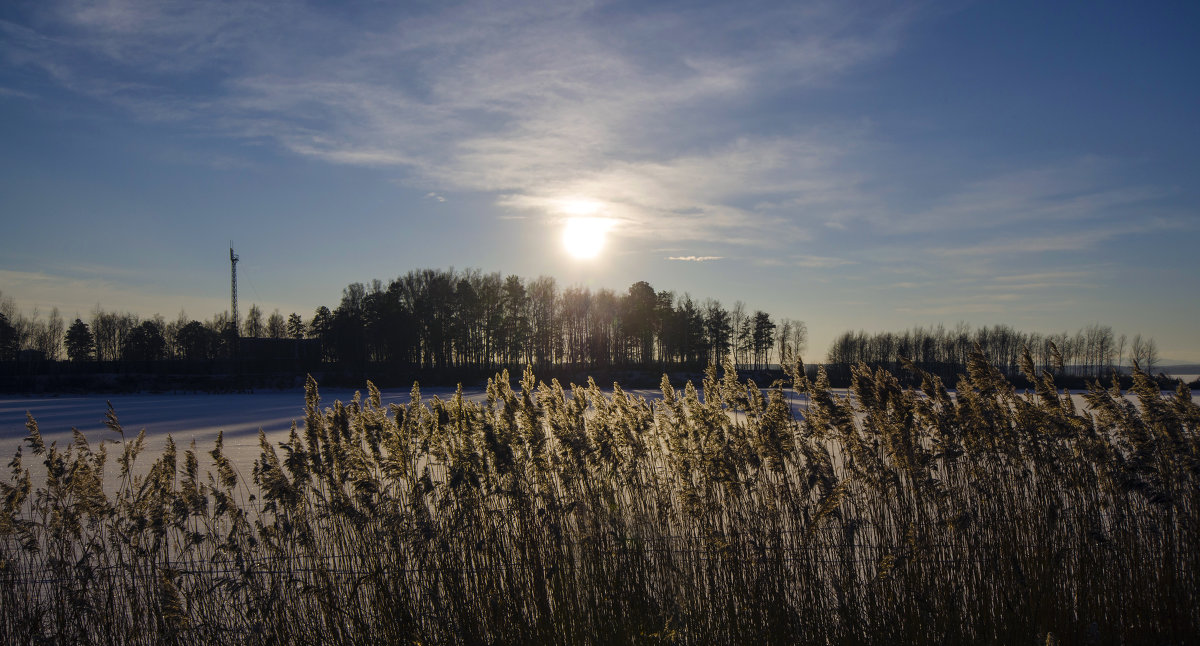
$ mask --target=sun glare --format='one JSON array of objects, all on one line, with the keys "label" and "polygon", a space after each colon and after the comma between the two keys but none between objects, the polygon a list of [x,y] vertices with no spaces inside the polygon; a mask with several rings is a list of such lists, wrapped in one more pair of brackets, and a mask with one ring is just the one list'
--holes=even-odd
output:
[{"label": "sun glare", "polygon": [[603,218],[575,217],[566,220],[563,235],[563,244],[568,254],[577,259],[590,259],[596,257],[603,248],[607,231],[609,227],[609,222]]},{"label": "sun glare", "polygon": [[591,216],[595,214],[599,211],[601,205],[597,202],[591,200],[581,199],[571,199],[561,202],[560,209],[563,212],[572,216],[579,217]]}]

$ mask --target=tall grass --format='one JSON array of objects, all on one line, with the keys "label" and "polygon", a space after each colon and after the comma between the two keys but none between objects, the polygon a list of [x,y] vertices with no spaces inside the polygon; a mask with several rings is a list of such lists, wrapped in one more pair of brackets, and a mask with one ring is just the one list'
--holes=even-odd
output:
[{"label": "tall grass", "polygon": [[1033,393],[1019,394],[978,354],[951,394],[936,377],[920,374],[921,389],[905,389],[887,372],[856,368],[849,397],[834,395],[823,375],[811,382],[794,366],[791,387],[809,401],[802,419],[794,419],[783,387],[766,389],[711,368],[699,388],[662,383],[663,398],[652,405],[619,389],[537,383],[528,370],[515,391],[505,375],[488,383],[486,403],[474,404],[460,396],[424,401],[414,386],[410,404],[384,407],[373,385],[364,396],[323,409],[310,379],[303,425],[276,447],[263,438],[250,483],[241,482],[217,439],[210,473],[201,474],[196,446],[179,451],[171,440],[147,471],[135,469],[145,437],[128,438],[110,410],[121,487],[111,495],[102,486],[109,444],[93,450],[80,434],[69,447],[46,446],[31,418],[27,446],[47,470],[36,488],[19,452],[0,494],[0,641],[7,643],[505,644],[912,643],[1184,643],[1200,633],[1200,410],[1184,387],[1168,398],[1140,371],[1131,392],[1093,385],[1082,412],[1042,374]]}]

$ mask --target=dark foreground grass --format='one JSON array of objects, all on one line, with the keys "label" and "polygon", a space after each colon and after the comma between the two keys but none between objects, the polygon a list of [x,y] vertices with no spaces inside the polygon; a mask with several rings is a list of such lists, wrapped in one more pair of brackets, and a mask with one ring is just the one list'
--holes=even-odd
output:
[{"label": "dark foreground grass", "polygon": [[1130,394],[1095,385],[1082,412],[1043,374],[1034,393],[1020,395],[978,355],[952,395],[927,375],[920,390],[902,389],[888,373],[855,370],[851,398],[833,396],[822,376],[812,384],[796,369],[793,387],[811,398],[804,420],[793,419],[782,388],[761,394],[757,385],[711,369],[700,390],[663,388],[664,399],[652,406],[619,390],[538,384],[528,371],[515,392],[505,376],[490,383],[485,405],[451,398],[383,407],[373,385],[364,398],[322,409],[310,381],[303,426],[277,447],[263,442],[251,485],[241,482],[216,442],[213,473],[200,473],[195,446],[181,452],[170,441],[144,477],[132,476],[144,439],[127,439],[111,414],[122,486],[113,496],[101,488],[106,446],[91,450],[81,435],[71,447],[45,447],[31,418],[28,446],[48,473],[35,489],[19,455],[13,460],[0,515],[0,643],[415,644],[1047,643],[1183,644],[1200,636],[1200,411],[1185,388],[1168,398],[1141,372]]}]

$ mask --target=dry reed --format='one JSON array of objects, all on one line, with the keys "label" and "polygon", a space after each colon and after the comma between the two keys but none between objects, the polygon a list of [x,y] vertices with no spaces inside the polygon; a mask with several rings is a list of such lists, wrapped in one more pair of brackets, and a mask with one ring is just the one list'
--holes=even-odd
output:
[{"label": "dry reed", "polygon": [[780,386],[765,390],[711,368],[699,388],[662,383],[663,398],[652,405],[619,389],[537,383],[528,370],[515,391],[504,374],[488,383],[486,403],[472,404],[461,396],[423,401],[415,386],[410,404],[382,407],[379,391],[322,409],[314,381],[307,385],[304,425],[275,447],[263,437],[251,484],[240,481],[217,439],[210,473],[201,474],[195,445],[180,452],[171,440],[144,475],[134,475],[145,436],[129,439],[110,410],[121,485],[112,496],[101,487],[110,445],[92,449],[81,434],[67,447],[46,446],[32,417],[26,446],[47,471],[36,487],[19,451],[0,493],[0,641],[7,643],[499,644],[966,643],[1185,643],[1200,633],[1200,410],[1185,387],[1168,398],[1140,371],[1130,392],[1093,385],[1083,412],[1026,362],[1036,392],[1020,394],[978,354],[951,394],[937,378],[915,371],[923,386],[905,390],[890,373],[857,368],[849,397],[832,394],[823,375],[810,382],[797,364],[790,385],[809,402],[796,420]]}]

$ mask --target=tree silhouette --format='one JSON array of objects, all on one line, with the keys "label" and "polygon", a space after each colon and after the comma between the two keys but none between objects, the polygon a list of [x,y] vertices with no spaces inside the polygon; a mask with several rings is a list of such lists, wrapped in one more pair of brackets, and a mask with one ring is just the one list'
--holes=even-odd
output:
[{"label": "tree silhouette", "polygon": [[[336,309],[319,306],[307,326],[299,314],[282,315],[278,309],[265,318],[259,305],[251,304],[239,331],[232,328],[230,312],[219,312],[204,322],[189,320],[184,312],[168,324],[160,315],[143,322],[133,315],[94,309],[90,326],[77,319],[70,338],[80,337],[80,325],[91,333],[96,360],[178,358],[197,361],[236,356],[249,360],[273,347],[264,343],[246,343],[238,350],[240,336],[319,340],[319,361],[363,367],[389,363],[397,367],[494,369],[528,364],[543,367],[565,364],[594,368],[632,367],[669,369],[724,361],[732,353],[736,360],[758,366],[771,360],[774,325],[762,311],[747,317],[745,305],[738,301],[732,314],[716,300],[695,301],[690,294],[656,290],[646,281],[637,281],[623,291],[572,286],[560,288],[551,276],[528,280],[519,276],[448,269],[416,269],[389,281],[348,284]],[[48,323],[22,317],[15,325],[7,309],[5,326],[0,326],[1,357],[23,347],[63,346],[52,314]],[[801,322],[789,322],[780,338],[780,354],[798,344],[789,334],[803,327]]]},{"label": "tree silhouette", "polygon": [[285,337],[286,329],[285,320],[277,308],[268,318],[266,324],[266,337],[273,339],[280,339]]},{"label": "tree silhouette", "polygon": [[95,342],[95,349],[97,360],[104,361],[116,360],[121,358],[126,337],[134,327],[138,325],[138,320],[135,315],[128,313],[122,314],[114,312],[106,312],[98,307],[93,312],[91,329]]},{"label": "tree silhouette", "polygon": [[17,331],[10,323],[7,316],[2,312],[0,312],[0,360],[7,361],[15,360],[17,349]]},{"label": "tree silhouette", "polygon": [[[952,378],[967,368],[966,359],[977,347],[984,358],[1010,376],[1019,372],[1019,358],[1024,348],[1028,348],[1036,369],[1075,376],[1096,378],[1108,376],[1123,363],[1125,341],[1116,337],[1110,326],[1090,325],[1072,334],[1064,332],[1055,334],[1025,333],[1004,325],[986,326],[973,330],[963,322],[950,331],[939,325],[934,328],[915,328],[899,333],[883,332],[870,335],[863,331],[842,333],[831,345],[827,355],[829,363],[841,365],[844,370],[860,360],[870,365],[897,368],[903,359],[910,360],[919,368]],[[1132,356],[1145,370],[1147,352],[1152,343],[1138,336],[1133,337]]]},{"label": "tree silhouette", "polygon": [[511,275],[505,279],[502,298],[503,335],[502,339],[502,363],[506,365],[515,365],[522,362],[528,362],[525,352],[529,335],[529,325],[527,309],[527,298],[524,285],[519,276]]},{"label": "tree silhouette", "polygon": [[304,338],[306,332],[306,328],[300,315],[294,312],[289,315],[286,325],[286,330],[287,334],[290,338],[298,340]]},{"label": "tree silhouette", "polygon": [[145,321],[131,330],[127,336],[123,348],[123,359],[131,361],[150,361],[162,359],[165,346],[165,340],[159,325],[154,321]]},{"label": "tree silhouette", "polygon": [[755,368],[764,367],[769,364],[774,343],[774,333],[776,326],[771,320],[769,314],[758,309],[753,316],[751,339]]},{"label": "tree silhouette", "polygon": [[265,329],[262,312],[260,308],[256,304],[252,304],[246,316],[242,326],[242,332],[245,337],[252,338],[260,338],[264,335]]},{"label": "tree silhouette", "polygon": [[64,324],[57,307],[53,307],[47,321],[43,322],[36,321],[38,310],[34,309],[34,325],[32,331],[34,349],[40,351],[45,359],[53,361],[60,359],[63,340]]},{"label": "tree silhouette", "polygon": [[77,317],[73,323],[67,331],[65,339],[66,349],[69,360],[75,362],[82,362],[92,359],[95,346],[94,339],[88,325]]},{"label": "tree silhouette", "polygon": [[708,299],[705,306],[704,323],[710,350],[712,362],[718,365],[723,365],[729,353],[733,330],[729,311],[722,307],[719,301]]},{"label": "tree silhouette", "polygon": [[533,361],[539,366],[548,366],[556,360],[561,347],[561,341],[556,343],[558,320],[556,302],[556,283],[552,277],[542,276],[530,282],[527,289]]},{"label": "tree silhouette", "polygon": [[314,316],[309,326],[309,333],[310,337],[319,340],[321,347],[321,352],[323,360],[331,360],[333,356],[333,341],[332,337],[333,323],[333,319],[332,314],[328,307],[322,305],[316,309]]},{"label": "tree silhouette", "polygon": [[176,334],[176,346],[181,357],[193,361],[214,358],[221,341],[220,334],[198,321],[193,320],[185,324]]},{"label": "tree silhouette", "polygon": [[653,360],[653,353],[655,330],[655,316],[658,303],[657,295],[652,287],[646,281],[638,281],[629,287],[626,299],[625,314],[623,319],[627,333],[639,346],[639,361],[643,367],[648,367]]}]

